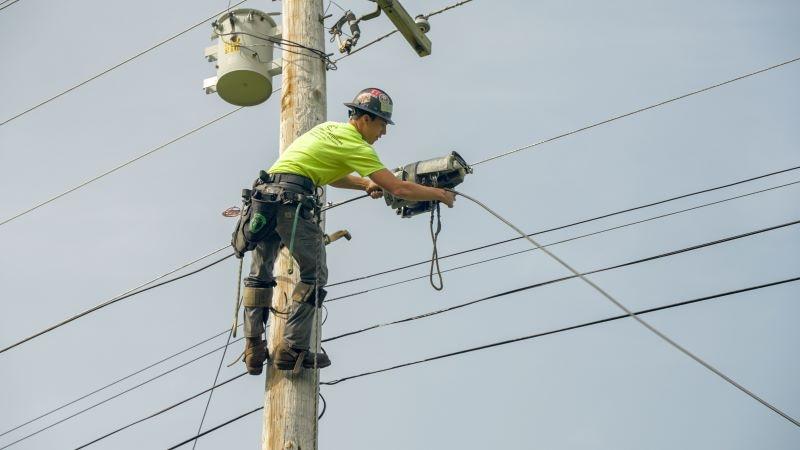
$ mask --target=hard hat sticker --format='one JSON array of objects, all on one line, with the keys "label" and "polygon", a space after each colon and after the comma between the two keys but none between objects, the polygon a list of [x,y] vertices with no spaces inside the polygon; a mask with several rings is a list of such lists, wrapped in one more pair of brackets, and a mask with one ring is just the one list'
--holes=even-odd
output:
[{"label": "hard hat sticker", "polygon": [[378,95],[378,99],[380,103],[380,108],[382,112],[387,112],[391,113],[392,111],[392,106],[391,101],[385,93],[381,92]]},{"label": "hard hat sticker", "polygon": [[358,104],[369,104],[369,103],[371,99],[371,95],[368,93],[363,93],[357,97],[356,102]]}]

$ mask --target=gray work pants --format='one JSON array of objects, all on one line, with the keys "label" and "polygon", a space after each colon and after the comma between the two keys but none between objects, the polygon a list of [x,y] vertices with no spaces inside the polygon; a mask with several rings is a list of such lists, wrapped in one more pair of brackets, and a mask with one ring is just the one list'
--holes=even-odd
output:
[{"label": "gray work pants", "polygon": [[[301,208],[294,238],[293,256],[299,269],[301,282],[320,288],[326,284],[328,275],[325,250],[322,231],[309,209]],[[269,287],[274,285],[273,268],[281,243],[288,248],[290,243],[292,226],[297,204],[275,204],[275,221],[270,221],[269,226],[274,226],[274,231],[261,241],[253,251],[250,274],[244,281],[245,287]],[[287,322],[284,331],[283,339],[290,347],[300,350],[309,350],[314,316],[314,305],[307,302],[289,301]],[[244,307],[244,337],[260,337],[265,329],[269,313],[269,308],[261,307]],[[310,293],[313,304],[315,295],[313,288]]]}]

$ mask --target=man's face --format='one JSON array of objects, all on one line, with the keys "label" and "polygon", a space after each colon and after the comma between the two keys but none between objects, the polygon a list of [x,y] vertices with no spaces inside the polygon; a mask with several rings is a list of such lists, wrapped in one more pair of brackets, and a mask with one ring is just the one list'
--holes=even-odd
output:
[{"label": "man's face", "polygon": [[387,122],[379,117],[373,118],[365,115],[360,118],[363,122],[363,126],[361,132],[364,138],[369,144],[373,144],[381,137],[386,134],[387,126]]}]

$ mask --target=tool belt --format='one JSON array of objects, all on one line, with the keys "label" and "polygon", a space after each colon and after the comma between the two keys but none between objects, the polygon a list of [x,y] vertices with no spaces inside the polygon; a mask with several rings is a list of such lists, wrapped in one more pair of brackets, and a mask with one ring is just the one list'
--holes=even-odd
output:
[{"label": "tool belt", "polygon": [[238,258],[242,258],[246,252],[254,249],[259,242],[271,234],[274,230],[277,222],[276,211],[278,205],[300,205],[298,212],[302,209],[317,214],[321,206],[313,181],[301,175],[280,173],[276,174],[271,174],[261,171],[258,179],[254,181],[252,189],[243,189],[242,194],[243,205],[240,216],[232,236],[231,244]]}]

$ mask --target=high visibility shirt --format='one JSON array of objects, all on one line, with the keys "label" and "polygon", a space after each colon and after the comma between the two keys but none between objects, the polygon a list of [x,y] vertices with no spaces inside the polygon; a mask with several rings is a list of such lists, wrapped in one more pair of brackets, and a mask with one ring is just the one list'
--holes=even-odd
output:
[{"label": "high visibility shirt", "polygon": [[385,167],[372,146],[364,140],[360,133],[350,123],[326,122],[316,126],[296,139],[280,156],[278,160],[269,168],[268,173],[287,173],[301,175],[311,179],[316,186],[323,186],[340,179],[354,171],[363,176],[367,176]]}]

